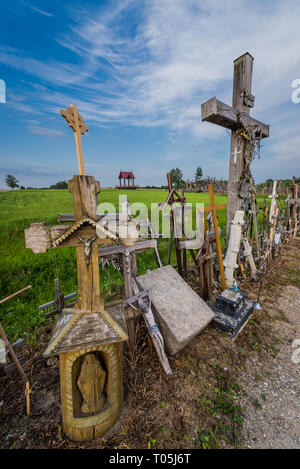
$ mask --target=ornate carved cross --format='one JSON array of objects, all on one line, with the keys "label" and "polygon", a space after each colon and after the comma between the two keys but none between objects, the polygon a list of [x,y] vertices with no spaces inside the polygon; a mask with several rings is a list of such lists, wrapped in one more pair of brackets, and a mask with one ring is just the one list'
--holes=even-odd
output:
[{"label": "ornate carved cross", "polygon": [[72,129],[74,131],[75,141],[77,153],[80,175],[85,175],[85,168],[84,164],[82,148],[81,139],[81,135],[82,135],[89,130],[87,126],[84,122],[75,105],[71,104],[71,107],[60,111],[61,116],[65,118],[68,124]]}]

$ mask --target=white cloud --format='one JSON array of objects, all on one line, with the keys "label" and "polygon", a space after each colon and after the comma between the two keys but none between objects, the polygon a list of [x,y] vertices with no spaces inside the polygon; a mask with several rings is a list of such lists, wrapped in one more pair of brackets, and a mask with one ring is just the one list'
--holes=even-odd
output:
[{"label": "white cloud", "polygon": [[[292,146],[298,143],[292,139],[292,132],[299,132],[296,127],[298,108],[291,103],[291,81],[300,76],[300,42],[299,29],[300,3],[289,0],[258,1],[236,0],[151,0],[144,2],[136,0],[110,2],[106,9],[102,6],[94,10],[83,8],[76,12],[66,33],[59,38],[59,43],[74,52],[74,63],[63,63],[57,60],[42,62],[19,51],[0,48],[0,62],[39,78],[43,86],[27,94],[33,102],[42,102],[44,111],[57,113],[60,107],[64,107],[72,102],[77,105],[84,119],[104,126],[111,123],[150,127],[163,126],[174,133],[172,140],[176,145],[176,136],[185,134],[196,142],[207,141],[209,145],[224,136],[225,130],[214,125],[201,122],[201,103],[215,95],[226,103],[231,104],[233,60],[247,50],[254,56],[253,89],[256,99],[251,115],[270,124],[272,145],[265,144],[270,158],[280,161],[292,153],[296,159],[297,150]],[[175,152],[166,148],[165,158],[174,158]],[[260,167],[268,170],[267,159]],[[20,106],[26,107],[23,101]]]},{"label": "white cloud", "polygon": [[30,133],[43,136],[50,138],[63,138],[66,136],[65,132],[59,130],[47,128],[35,125],[30,125],[27,127]]},{"label": "white cloud", "polygon": [[[139,7],[140,3],[133,0],[119,3],[116,7],[104,12],[100,10],[84,19],[72,28],[72,34],[65,37],[62,43],[93,63],[95,76],[101,71],[108,74],[108,79],[101,83],[90,84],[87,89],[86,106],[94,119],[102,121],[125,122],[134,125],[152,126],[157,125],[168,125],[172,130],[190,129],[197,138],[211,133],[208,126],[201,131],[201,103],[215,94],[221,99],[231,102],[233,59],[248,50],[255,56],[253,83],[257,97],[254,114],[267,116],[275,106],[288,101],[290,92],[287,77],[296,73],[299,62],[299,48],[298,21],[300,13],[300,4],[287,0],[283,2],[253,2],[251,9],[247,0],[240,0],[220,2],[215,0],[192,1],[174,0],[154,0],[146,2],[144,9],[139,10],[139,24],[134,34],[128,33],[128,25],[124,19],[125,13]],[[88,96],[92,89],[100,92],[97,96]]]},{"label": "white cloud", "polygon": [[46,11],[33,6],[30,6],[31,9],[40,14],[44,16],[51,17],[55,16],[53,14]]}]

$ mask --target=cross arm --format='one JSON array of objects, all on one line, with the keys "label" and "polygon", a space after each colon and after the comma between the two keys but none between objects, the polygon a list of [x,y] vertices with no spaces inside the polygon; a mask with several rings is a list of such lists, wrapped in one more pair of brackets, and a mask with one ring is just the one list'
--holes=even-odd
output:
[{"label": "cross arm", "polygon": [[60,111],[61,116],[65,118],[69,126],[70,127],[71,127],[74,132],[79,131],[81,135],[82,135],[89,130],[87,125],[84,122],[81,116],[78,111],[74,105],[71,105],[71,107]]},{"label": "cross arm", "polygon": [[261,132],[263,138],[269,137],[269,125],[263,123],[253,118],[246,113],[240,112],[236,109],[232,107],[225,104],[213,97],[213,98],[207,101],[201,105],[202,121],[210,122],[232,130],[236,130],[240,126],[245,128],[255,126],[256,128],[256,135],[259,136]]},{"label": "cross arm", "polygon": [[25,230],[25,245],[35,253],[44,253],[54,247],[78,247],[82,246],[82,243],[78,236],[85,239],[91,239],[94,237],[95,244],[101,244],[105,245],[112,244],[116,241],[108,237],[100,238],[96,236],[96,231],[95,227],[88,225],[80,227],[80,229],[72,231],[73,225],[59,225],[50,227],[45,223],[32,223],[29,228]]}]

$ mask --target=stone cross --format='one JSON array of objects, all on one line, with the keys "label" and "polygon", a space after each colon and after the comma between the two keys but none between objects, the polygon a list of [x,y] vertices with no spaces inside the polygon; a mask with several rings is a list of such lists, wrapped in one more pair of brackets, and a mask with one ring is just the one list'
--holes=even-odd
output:
[{"label": "stone cross", "polygon": [[251,93],[252,79],[253,58],[248,52],[243,55],[234,61],[233,98],[231,107],[219,101],[215,97],[202,104],[202,121],[208,121],[222,126],[231,130],[231,144],[229,173],[227,215],[226,240],[228,245],[231,227],[231,223],[237,210],[243,209],[243,201],[239,194],[240,183],[245,172],[246,162],[251,156],[246,133],[244,131],[244,138],[241,137],[239,130],[253,130],[256,137],[264,138],[269,136],[269,126],[256,120],[250,116],[250,109],[254,107],[254,97]]},{"label": "stone cross", "polygon": [[85,168],[84,164],[82,148],[81,139],[81,135],[88,131],[88,127],[84,122],[75,105],[71,104],[71,107],[60,111],[61,116],[65,118],[68,124],[72,129],[74,133],[79,167],[80,175],[85,175]]}]

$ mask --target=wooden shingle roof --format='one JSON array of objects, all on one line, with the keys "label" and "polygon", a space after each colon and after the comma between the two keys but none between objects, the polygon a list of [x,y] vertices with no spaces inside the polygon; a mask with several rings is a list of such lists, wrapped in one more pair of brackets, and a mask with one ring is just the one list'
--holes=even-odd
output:
[{"label": "wooden shingle roof", "polygon": [[127,335],[121,324],[112,317],[109,313],[105,311],[98,313],[89,313],[85,314],[76,312],[75,308],[65,308],[56,323],[51,339],[43,356],[50,356],[73,351],[81,349],[87,346],[98,346],[104,344],[124,341],[127,340]]}]

